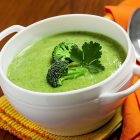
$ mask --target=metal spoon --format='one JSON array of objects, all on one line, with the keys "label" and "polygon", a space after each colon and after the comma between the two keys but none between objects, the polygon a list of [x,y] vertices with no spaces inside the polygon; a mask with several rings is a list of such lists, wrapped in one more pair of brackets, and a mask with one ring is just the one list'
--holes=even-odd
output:
[{"label": "metal spoon", "polygon": [[128,27],[127,31],[128,29],[128,32],[129,36],[132,43],[133,44],[136,51],[136,55],[139,62],[140,60],[140,8],[139,8],[135,11],[134,12],[130,20]]}]

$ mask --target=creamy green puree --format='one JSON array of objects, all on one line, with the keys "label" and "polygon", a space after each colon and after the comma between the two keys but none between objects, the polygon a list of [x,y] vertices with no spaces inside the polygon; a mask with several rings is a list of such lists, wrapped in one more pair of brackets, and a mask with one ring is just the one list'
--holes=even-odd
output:
[{"label": "creamy green puree", "polygon": [[[13,60],[9,67],[7,75],[10,80],[17,85],[26,89],[33,90],[31,91],[46,92],[61,92],[79,89],[82,88],[96,84],[110,76],[114,72],[118,69],[125,59],[126,58],[126,54],[121,45],[119,44],[114,40],[106,36],[99,34],[95,33],[83,32],[67,32],[65,33],[58,34],[48,37],[46,37],[39,41],[33,44],[19,53]],[[98,42],[102,46],[102,50],[101,63],[105,68],[105,70],[96,74],[92,74],[87,71],[85,75],[77,78],[76,79],[68,80],[64,81],[63,85],[59,87],[55,88],[51,87],[47,82],[46,79],[46,75],[51,63],[52,52],[55,46],[62,42],[73,43],[74,43],[80,46],[81,45],[85,42],[91,42],[89,41]]]}]

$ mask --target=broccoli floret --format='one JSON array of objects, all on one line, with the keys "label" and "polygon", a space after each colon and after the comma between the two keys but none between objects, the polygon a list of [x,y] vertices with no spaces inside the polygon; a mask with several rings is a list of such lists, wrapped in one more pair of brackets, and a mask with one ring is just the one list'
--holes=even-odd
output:
[{"label": "broccoli floret", "polygon": [[60,61],[66,61],[70,63],[73,61],[70,59],[70,52],[73,47],[76,46],[76,45],[72,43],[67,43],[63,42],[61,43],[55,47],[53,52],[52,55],[52,61],[54,62],[62,60]]},{"label": "broccoli floret", "polygon": [[46,77],[49,84],[53,87],[57,87],[61,86],[64,80],[74,79],[85,74],[86,69],[81,67],[72,68],[68,68],[68,63],[64,61],[58,61],[54,63],[53,63],[48,71],[47,76],[48,77]]},{"label": "broccoli floret", "polygon": [[47,80],[49,84],[53,87],[57,87],[61,85],[62,83],[60,79],[62,79],[60,78],[66,75],[67,75],[68,71],[68,63],[64,61],[55,61],[57,62],[53,63],[48,71],[47,76]]}]

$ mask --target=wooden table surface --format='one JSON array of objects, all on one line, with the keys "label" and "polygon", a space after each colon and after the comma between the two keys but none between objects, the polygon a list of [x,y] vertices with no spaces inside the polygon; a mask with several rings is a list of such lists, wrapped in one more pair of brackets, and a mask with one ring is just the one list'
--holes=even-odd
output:
[{"label": "wooden table surface", "polygon": [[[26,26],[35,22],[49,17],[66,14],[82,13],[89,14],[93,14],[102,16],[105,14],[104,11],[104,5],[115,5],[119,4],[119,3],[124,0],[0,0],[0,31],[1,31],[10,26],[17,24],[21,25]],[[4,131],[5,130],[0,130],[0,140],[20,140],[8,132]],[[113,135],[108,139],[110,140],[114,139],[114,140],[119,138],[121,132],[120,128],[117,132],[113,133]],[[0,46],[1,48],[4,44],[10,37],[7,37],[7,38],[0,42]],[[1,90],[0,91],[0,96],[4,95],[3,94]]]}]

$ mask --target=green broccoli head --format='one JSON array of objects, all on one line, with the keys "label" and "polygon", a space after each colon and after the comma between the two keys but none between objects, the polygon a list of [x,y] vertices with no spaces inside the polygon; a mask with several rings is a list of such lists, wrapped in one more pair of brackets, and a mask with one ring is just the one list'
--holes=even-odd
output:
[{"label": "green broccoli head", "polygon": [[55,61],[57,62],[53,63],[48,71],[47,76],[47,80],[49,84],[53,87],[57,87],[62,85],[62,81],[61,78],[65,76],[66,74],[67,76],[68,70],[68,63],[64,61]]},{"label": "green broccoli head", "polygon": [[63,42],[61,43],[55,47],[53,52],[52,55],[52,61],[54,62],[62,60],[60,61],[66,61],[70,63],[73,61],[70,59],[70,53],[71,49],[76,45],[72,43],[67,43]]},{"label": "green broccoli head", "polygon": [[85,74],[86,69],[82,67],[70,68],[68,68],[68,63],[65,61],[56,61],[56,62],[52,64],[49,70],[48,69],[47,77],[46,77],[49,84],[53,87],[58,87],[62,85],[64,80],[67,80],[74,79]]}]

